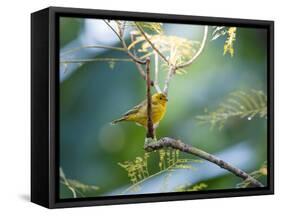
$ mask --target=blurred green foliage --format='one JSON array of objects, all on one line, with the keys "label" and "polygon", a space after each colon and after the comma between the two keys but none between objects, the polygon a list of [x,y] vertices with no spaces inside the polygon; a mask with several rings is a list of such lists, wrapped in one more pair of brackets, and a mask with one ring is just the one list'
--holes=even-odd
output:
[{"label": "blurred green foliage", "polygon": [[76,38],[77,38],[83,27],[83,21],[80,19],[74,19],[76,18],[71,19],[65,18],[61,18],[60,21],[60,26],[59,31],[60,29],[60,35],[63,35],[63,37],[60,37],[60,46],[62,47]]}]

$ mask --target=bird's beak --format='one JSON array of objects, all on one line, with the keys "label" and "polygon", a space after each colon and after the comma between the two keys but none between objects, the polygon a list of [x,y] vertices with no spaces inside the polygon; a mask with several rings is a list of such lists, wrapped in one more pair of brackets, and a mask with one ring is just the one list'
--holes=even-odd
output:
[{"label": "bird's beak", "polygon": [[168,98],[167,98],[164,100],[168,102]]}]

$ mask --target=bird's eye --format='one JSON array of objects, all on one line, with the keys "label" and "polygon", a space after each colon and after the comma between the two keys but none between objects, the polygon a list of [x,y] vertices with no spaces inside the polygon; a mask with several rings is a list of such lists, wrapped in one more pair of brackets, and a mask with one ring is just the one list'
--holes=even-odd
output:
[{"label": "bird's eye", "polygon": [[160,100],[162,100],[162,97],[160,97]]}]

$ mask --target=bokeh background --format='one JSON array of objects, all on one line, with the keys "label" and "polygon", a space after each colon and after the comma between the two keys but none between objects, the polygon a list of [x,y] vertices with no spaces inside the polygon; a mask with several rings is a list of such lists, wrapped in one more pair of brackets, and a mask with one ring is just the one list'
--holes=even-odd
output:
[{"label": "bokeh background", "polygon": [[[88,62],[90,63],[61,64],[60,71],[60,166],[63,170],[66,177],[86,184],[98,186],[98,190],[83,194],[87,196],[95,196],[118,195],[131,185],[127,172],[118,165],[119,162],[131,160],[144,154],[143,145],[145,134],[145,129],[132,123],[124,123],[113,126],[109,123],[145,98],[145,83],[137,71],[134,64],[129,62],[118,62],[113,67],[107,62]],[[157,130],[157,137],[169,136],[174,137],[221,157],[249,173],[260,168],[263,162],[267,160],[267,127],[265,118],[254,118],[250,120],[234,118],[227,122],[222,130],[210,129],[210,125],[199,125],[196,116],[204,114],[205,109],[215,109],[223,99],[227,97],[231,92],[239,90],[247,91],[252,89],[261,90],[266,93],[267,53],[267,45],[266,30],[260,29],[238,27],[234,47],[235,53],[233,57],[223,54],[223,49],[225,38],[210,41],[210,36],[202,54],[188,69],[188,73],[175,76],[170,85],[168,106],[166,115]],[[120,46],[118,39],[103,21],[95,19],[61,18],[60,23],[60,42],[61,60],[70,59],[89,59],[99,57],[105,57],[128,58],[124,53],[102,49],[83,49],[63,55],[67,50],[85,45],[103,45]],[[160,187],[165,176],[161,175],[145,184],[137,193],[152,193],[173,191],[177,187],[189,182],[193,184],[204,182],[207,186],[206,190],[235,188],[242,180],[207,162],[199,163],[193,163],[194,170],[182,170],[174,171],[165,190]],[[203,25],[163,24],[165,34],[178,36],[194,40],[200,41],[203,33]],[[149,158],[149,167],[152,173],[157,171],[158,159],[156,153]],[[60,198],[69,198],[73,195],[66,186],[60,185]],[[161,81],[166,74],[166,68],[160,68]],[[266,186],[266,177],[260,179]]]}]

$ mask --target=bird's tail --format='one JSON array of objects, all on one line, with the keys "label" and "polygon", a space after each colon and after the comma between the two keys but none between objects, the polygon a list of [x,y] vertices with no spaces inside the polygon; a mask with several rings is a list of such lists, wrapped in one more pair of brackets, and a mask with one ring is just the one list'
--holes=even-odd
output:
[{"label": "bird's tail", "polygon": [[120,118],[115,120],[111,122],[111,125],[114,125],[118,123],[126,120],[126,117],[122,117]]}]

